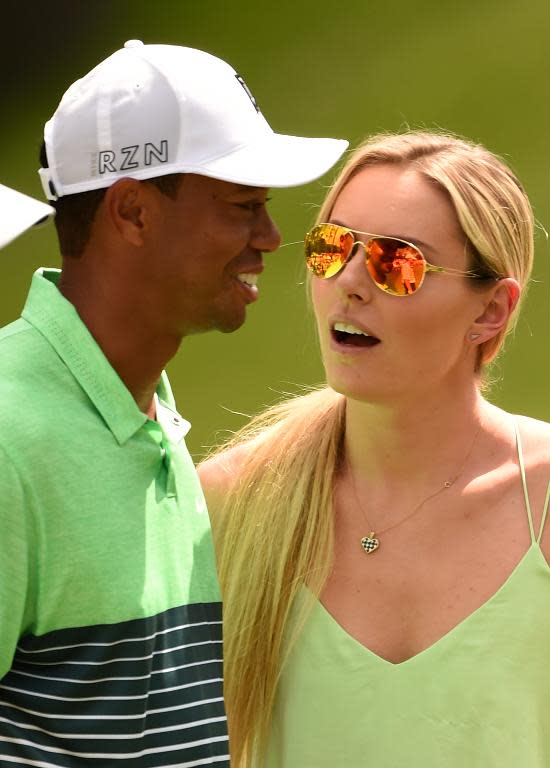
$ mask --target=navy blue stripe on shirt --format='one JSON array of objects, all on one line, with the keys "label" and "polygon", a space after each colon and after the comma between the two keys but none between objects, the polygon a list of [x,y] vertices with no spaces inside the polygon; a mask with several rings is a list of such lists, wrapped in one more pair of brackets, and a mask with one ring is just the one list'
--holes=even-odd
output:
[{"label": "navy blue stripe on shirt", "polygon": [[153,617],[115,624],[58,630],[42,636],[27,636],[20,641],[10,672],[0,681],[0,765],[33,765],[51,768],[72,768],[92,762],[99,767],[125,764],[137,767],[229,765],[226,718],[223,704],[221,603],[208,603],[177,607]]}]

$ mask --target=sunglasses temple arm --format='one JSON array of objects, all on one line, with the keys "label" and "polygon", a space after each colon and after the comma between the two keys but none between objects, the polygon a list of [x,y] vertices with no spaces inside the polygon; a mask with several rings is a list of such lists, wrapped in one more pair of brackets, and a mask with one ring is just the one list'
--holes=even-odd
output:
[{"label": "sunglasses temple arm", "polygon": [[288,242],[284,243],[279,246],[279,249],[290,246],[304,243],[304,240],[299,240],[301,241]]},{"label": "sunglasses temple arm", "polygon": [[430,264],[431,263],[426,262],[426,272],[434,272],[442,274],[448,274],[457,276],[468,277],[479,277],[478,273],[472,270],[467,270],[467,271],[451,268],[446,268]]}]

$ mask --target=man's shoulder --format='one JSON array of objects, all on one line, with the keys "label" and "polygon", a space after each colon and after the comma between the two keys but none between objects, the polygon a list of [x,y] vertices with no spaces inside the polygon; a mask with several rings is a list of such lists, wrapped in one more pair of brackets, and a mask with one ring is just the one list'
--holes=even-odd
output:
[{"label": "man's shoulder", "polygon": [[13,337],[30,330],[31,327],[28,322],[21,317],[1,327],[0,328],[0,353],[6,349],[6,345],[5,342]]},{"label": "man's shoulder", "polygon": [[59,375],[60,359],[41,333],[22,317],[0,329],[0,443],[6,435],[13,434],[14,426],[17,432],[25,431],[30,423],[36,429],[43,416],[51,421],[52,392]]},{"label": "man's shoulder", "polygon": [[26,382],[30,373],[40,367],[45,357],[49,360],[51,356],[49,353],[50,347],[40,332],[23,318],[19,318],[0,329],[0,391],[7,386],[11,387],[14,382],[22,384]]},{"label": "man's shoulder", "polygon": [[9,361],[22,365],[35,364],[42,353],[47,353],[50,346],[41,332],[24,318],[20,317],[0,328],[0,359],[3,364],[0,368],[0,378],[6,371],[5,364]]},{"label": "man's shoulder", "polygon": [[8,404],[11,391],[20,384],[24,386],[29,373],[36,364],[38,350],[41,345],[39,335],[25,319],[19,318],[0,329],[0,405],[2,409]]}]

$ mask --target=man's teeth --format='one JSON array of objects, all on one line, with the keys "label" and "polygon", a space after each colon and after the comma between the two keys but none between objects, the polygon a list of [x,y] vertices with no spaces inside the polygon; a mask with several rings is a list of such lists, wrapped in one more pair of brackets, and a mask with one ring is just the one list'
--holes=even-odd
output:
[{"label": "man's teeth", "polygon": [[238,280],[247,285],[253,287],[257,285],[258,279],[258,274],[252,273],[242,273],[237,275]]},{"label": "man's teeth", "polygon": [[336,322],[333,327],[334,331],[344,332],[350,334],[360,335],[367,336],[371,335],[359,329],[352,325],[340,322]]}]

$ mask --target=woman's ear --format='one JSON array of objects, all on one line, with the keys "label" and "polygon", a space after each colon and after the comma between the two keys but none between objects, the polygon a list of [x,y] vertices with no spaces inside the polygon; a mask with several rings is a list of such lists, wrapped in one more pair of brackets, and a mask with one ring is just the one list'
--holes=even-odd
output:
[{"label": "woman's ear", "polygon": [[468,342],[476,344],[482,344],[493,338],[506,329],[510,317],[518,302],[521,291],[519,284],[514,278],[508,277],[499,280],[488,295],[482,312],[470,327],[467,336]]}]

